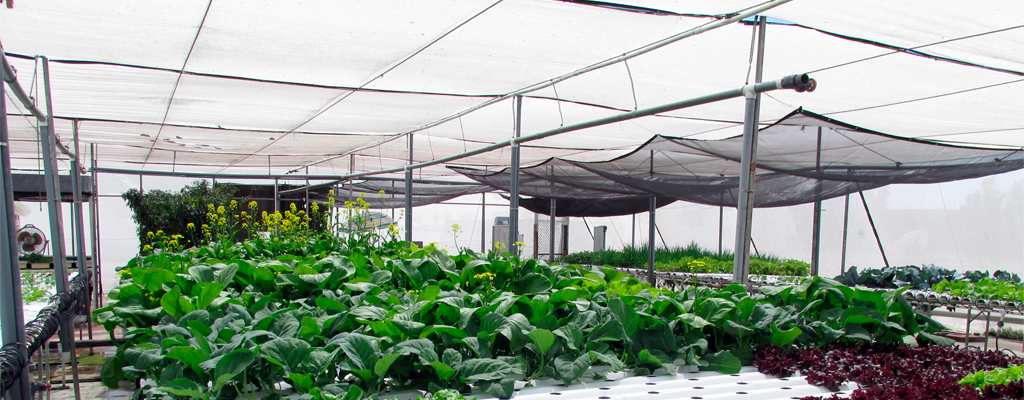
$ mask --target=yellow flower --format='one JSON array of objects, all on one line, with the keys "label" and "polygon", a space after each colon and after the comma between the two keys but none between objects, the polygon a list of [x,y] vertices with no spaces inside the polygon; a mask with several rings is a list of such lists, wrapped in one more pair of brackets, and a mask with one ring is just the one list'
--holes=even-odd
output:
[{"label": "yellow flower", "polygon": [[195,229],[195,227],[194,223],[191,223],[191,222],[187,224],[187,229]]},{"label": "yellow flower", "polygon": [[250,201],[248,204],[248,208],[255,210],[258,206],[258,203],[255,201]]},{"label": "yellow flower", "polygon": [[148,238],[152,238],[154,237],[154,233],[151,231],[150,231],[146,233],[147,237]]},{"label": "yellow flower", "polygon": [[147,244],[142,247],[142,251],[144,252],[148,252],[153,250],[153,248],[152,246]]},{"label": "yellow flower", "polygon": [[335,193],[336,192],[332,189],[330,190],[329,190],[328,194],[329,196],[333,196]]},{"label": "yellow flower", "polygon": [[212,204],[208,204],[208,208],[207,206],[208,212],[213,212],[215,211],[215,207],[214,204],[210,203]]},{"label": "yellow flower", "polygon": [[242,223],[242,227],[243,229],[247,229],[248,227],[248,223]]},{"label": "yellow flower", "polygon": [[223,217],[221,217],[218,222],[218,223],[222,225],[226,225],[226,219]]},{"label": "yellow flower", "polygon": [[225,209],[224,206],[218,206],[216,212],[219,214],[223,214],[225,213]]},{"label": "yellow flower", "polygon": [[314,202],[311,207],[312,207],[312,210],[314,213],[319,211],[319,203]]},{"label": "yellow flower", "polygon": [[383,196],[386,194],[385,189],[384,191],[383,189],[379,191],[379,193],[382,197]]},{"label": "yellow flower", "polygon": [[237,201],[235,200],[231,200],[229,204],[232,209],[236,208],[237,206]]},{"label": "yellow flower", "polygon": [[294,213],[297,212],[297,207],[295,203],[291,203],[289,206],[289,208],[293,214]]},{"label": "yellow flower", "polygon": [[513,245],[515,247],[521,247],[525,245],[525,243],[517,241],[518,242],[514,242]]}]

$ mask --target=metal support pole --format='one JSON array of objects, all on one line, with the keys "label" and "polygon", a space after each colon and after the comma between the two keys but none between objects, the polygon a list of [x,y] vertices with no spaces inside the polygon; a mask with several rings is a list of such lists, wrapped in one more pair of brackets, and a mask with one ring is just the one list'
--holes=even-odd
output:
[{"label": "metal support pole", "polygon": [[[413,227],[412,220],[412,189],[413,169],[407,166],[405,170],[405,240],[410,243],[412,242],[412,231]],[[413,150],[414,140],[414,135],[410,134],[408,137],[409,161],[409,165],[414,164]]]},{"label": "metal support pole", "polygon": [[723,240],[724,228],[723,230],[724,222],[724,207],[720,205],[719,210],[719,224],[718,247],[718,254],[721,255],[723,250]]},{"label": "metal support pole", "polygon": [[280,210],[279,203],[280,199],[279,180],[280,179],[276,178],[274,180],[274,212],[279,212]]},{"label": "metal support pole", "polygon": [[[309,192],[309,182],[308,178],[305,180],[304,201],[304,209],[308,213],[310,209]],[[308,177],[308,168],[309,167],[306,167],[306,171],[305,172]]]},{"label": "metal support pole", "polygon": [[652,286],[655,285],[655,250],[656,246],[655,242],[656,222],[656,208],[657,206],[656,197],[652,196],[649,202],[649,230],[648,253],[648,278],[649,282]]},{"label": "metal support pole", "polygon": [[879,236],[869,208],[864,197],[863,192],[859,192],[866,213],[871,227],[877,243],[885,265],[886,267],[890,267],[881,241]]},{"label": "metal support pole", "polygon": [[849,193],[845,197],[844,217],[843,230],[842,240],[841,261],[841,274],[845,274],[846,269],[845,267],[846,263],[847,245],[848,224],[849,210]]},{"label": "metal support pole", "polygon": [[[510,189],[509,238],[509,252],[514,255],[519,254],[515,244],[518,240],[519,182],[520,153],[519,142],[511,141],[512,144],[511,149]],[[521,132],[522,96],[516,96],[515,129],[515,138],[520,138]]]},{"label": "metal support pole", "polygon": [[[820,267],[820,241],[821,219],[821,200],[816,200],[813,204],[814,208],[813,213],[812,229],[811,268],[810,270],[811,276],[818,276]],[[822,127],[819,126],[817,131],[816,164],[816,171],[820,173],[821,169],[821,151]],[[820,197],[821,183],[820,178],[815,187],[816,198]]]},{"label": "metal support pole", "polygon": [[[66,293],[68,288],[68,281],[64,241],[61,196],[57,166],[54,128],[53,123],[52,100],[50,89],[48,61],[47,57],[42,57],[43,83],[45,95],[47,120],[45,125],[39,129],[47,194],[51,235],[51,245],[57,294]],[[77,367],[77,362],[71,323],[66,321],[60,325],[59,334],[61,345],[62,361],[70,362],[72,367],[74,392],[76,400],[80,400],[80,391]]]},{"label": "metal support pole", "polygon": [[631,236],[631,247],[634,248],[636,247],[635,239],[636,237],[636,213],[632,214]]},{"label": "metal support pole", "polygon": [[486,241],[486,193],[481,193],[481,249],[481,253],[486,254],[487,250]]},{"label": "metal support pole", "polygon": [[[738,194],[736,240],[734,254],[734,283],[747,284],[749,271],[750,243],[753,203],[753,193],[756,165],[756,153],[759,118],[759,107],[760,93],[754,90],[744,90],[744,95],[746,99],[745,106],[743,145],[741,160],[741,171]],[[762,16],[759,21],[757,58],[755,72],[755,84],[761,83],[764,56],[765,20]]]},{"label": "metal support pole", "polygon": [[92,181],[92,195],[90,198],[90,216],[93,262],[94,306],[97,308],[102,307],[102,295],[103,289],[101,275],[102,271],[100,237],[100,227],[98,218],[99,212],[98,179],[96,150],[98,145],[94,144],[90,144],[90,165]]},{"label": "metal support pole", "polygon": [[[352,186],[353,182],[350,178],[348,181],[348,190],[347,201],[352,203],[353,199],[353,188]],[[350,174],[354,172],[355,164],[354,155],[350,155],[349,172]],[[352,216],[352,208],[348,208],[348,214],[347,225],[351,233],[351,227]],[[392,209],[393,214],[394,209]],[[391,183],[394,185],[394,182]]]},{"label": "metal support pole", "polygon": [[555,222],[556,214],[556,199],[550,199],[550,221],[549,228],[550,232],[549,249],[549,262],[554,262],[555,242],[556,220]]},{"label": "metal support pole", "polygon": [[[2,336],[2,345],[20,344],[17,349],[23,359],[28,359],[24,326],[23,304],[16,233],[11,166],[5,94],[5,85],[0,82],[0,170],[0,179],[4,211],[0,213],[0,336]],[[28,368],[24,368],[8,392],[10,399],[28,400],[31,395],[31,381]]]},{"label": "metal support pole", "polygon": [[[72,170],[72,188],[73,192],[72,215],[74,222],[74,229],[76,249],[77,270],[80,274],[87,269],[87,256],[85,241],[85,231],[84,218],[82,206],[82,194],[81,167],[79,161],[83,159],[81,149],[78,132],[78,121],[72,120],[73,136],[73,140],[75,159],[70,162]],[[87,318],[88,334],[89,339],[92,339],[92,318]],[[86,312],[85,315],[91,317],[89,301],[84,306]],[[91,268],[88,269],[93,272]]]}]

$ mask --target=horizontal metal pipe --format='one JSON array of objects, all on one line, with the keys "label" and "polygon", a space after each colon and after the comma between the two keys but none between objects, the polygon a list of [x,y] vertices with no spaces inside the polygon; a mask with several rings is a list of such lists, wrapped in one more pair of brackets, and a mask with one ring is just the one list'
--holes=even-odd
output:
[{"label": "horizontal metal pipe", "polygon": [[533,141],[565,133],[609,124],[681,109],[728,99],[744,96],[744,91],[752,91],[758,93],[782,89],[795,89],[799,91],[806,91],[813,80],[805,75],[791,75],[775,81],[765,82],[726,91],[653,107],[561,127],[554,129],[512,139],[507,142],[497,143],[462,153],[429,161],[402,167],[344,175],[340,179],[354,179],[373,175],[402,172],[408,169],[416,169],[449,162],[492,151],[517,144]]}]

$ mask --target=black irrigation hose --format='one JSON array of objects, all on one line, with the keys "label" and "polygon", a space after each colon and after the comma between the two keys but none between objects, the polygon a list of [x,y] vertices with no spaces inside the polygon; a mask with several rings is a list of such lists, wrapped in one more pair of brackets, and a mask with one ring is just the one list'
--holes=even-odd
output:
[{"label": "black irrigation hose", "polygon": [[[0,348],[0,398],[6,393],[20,376],[23,369],[28,365],[30,357],[50,338],[57,332],[61,324],[71,321],[80,313],[82,306],[88,304],[89,298],[89,286],[91,281],[92,271],[85,269],[69,282],[68,291],[50,297],[47,305],[41,310],[36,318],[25,325],[26,344],[18,343],[11,343]],[[21,357],[24,353],[28,357]]]}]

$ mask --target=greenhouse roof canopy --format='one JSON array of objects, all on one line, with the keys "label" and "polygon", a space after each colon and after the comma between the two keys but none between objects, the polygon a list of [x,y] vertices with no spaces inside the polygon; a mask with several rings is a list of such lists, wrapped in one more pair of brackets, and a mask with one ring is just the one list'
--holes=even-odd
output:
[{"label": "greenhouse roof canopy", "polygon": [[[412,161],[428,161],[509,140],[514,134],[513,97],[523,94],[522,133],[526,134],[740,87],[754,80],[751,65],[753,25],[728,21],[759,5],[769,9],[756,13],[773,18],[766,32],[765,80],[806,71],[820,83],[814,93],[775,92],[762,95],[760,119],[766,126],[800,107],[862,127],[897,136],[973,146],[1024,148],[1024,67],[1023,2],[998,0],[960,1],[864,1],[754,0],[620,1],[492,0],[293,2],[198,0],[163,2],[58,0],[45,2],[21,2],[0,11],[0,35],[7,60],[17,70],[18,82],[42,106],[45,96],[40,55],[48,57],[56,133],[68,144],[76,126],[83,145],[96,144],[98,167],[135,170],[249,174],[301,173],[335,175],[400,167],[410,162],[405,135],[414,134]],[[550,137],[522,145],[522,164],[533,165],[557,156],[559,170],[612,159],[641,146],[677,146],[684,142],[668,138],[717,139],[735,136],[741,131],[743,100],[738,98]],[[37,120],[8,91],[7,108],[14,170],[38,170]],[[479,154],[447,165],[474,168],[500,168],[509,164],[508,150]],[[418,170],[417,178],[460,177],[441,165]],[[773,165],[770,151],[762,151],[761,167],[770,172],[789,161],[782,156]],[[868,182],[825,187],[825,198]],[[728,203],[728,191],[692,201]],[[814,178],[804,163],[799,174],[788,171],[783,179]],[[778,198],[759,205],[781,205],[795,200]],[[619,173],[603,169],[595,175]]]}]

